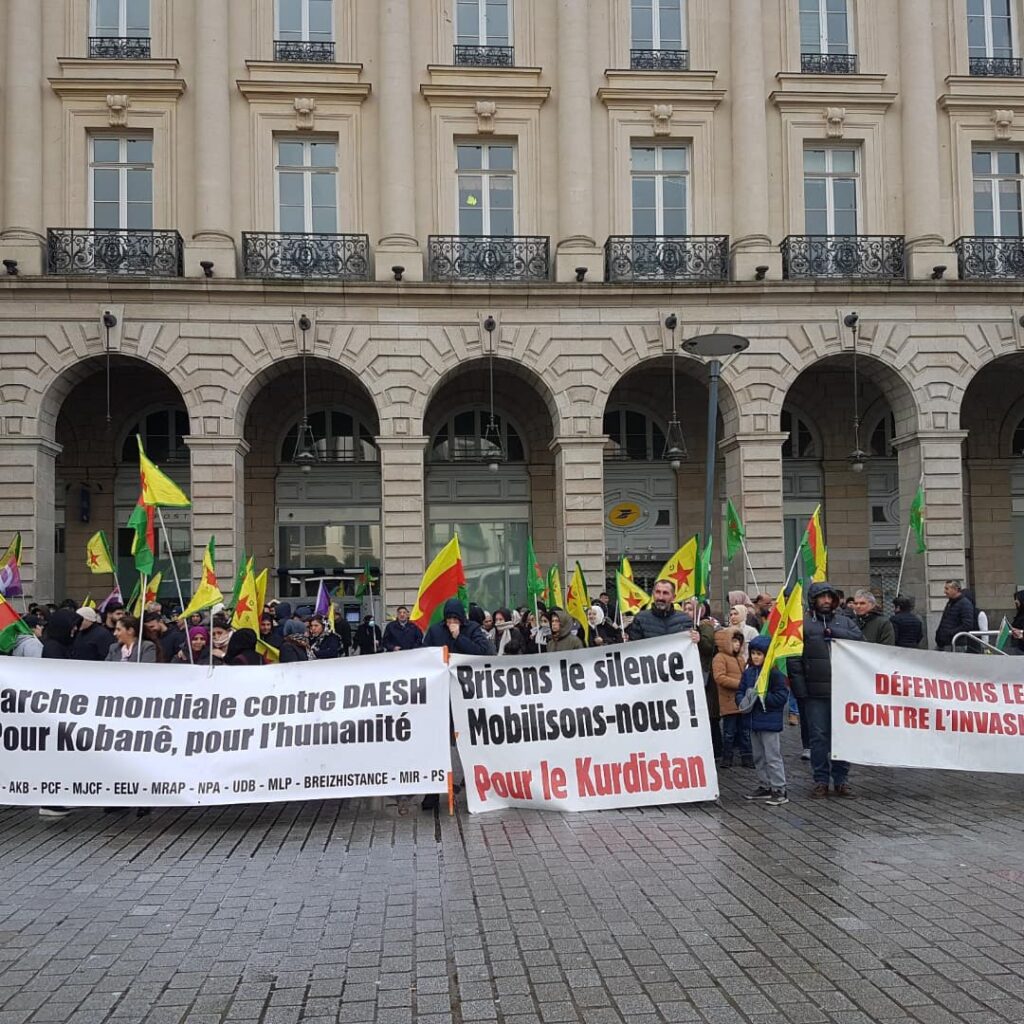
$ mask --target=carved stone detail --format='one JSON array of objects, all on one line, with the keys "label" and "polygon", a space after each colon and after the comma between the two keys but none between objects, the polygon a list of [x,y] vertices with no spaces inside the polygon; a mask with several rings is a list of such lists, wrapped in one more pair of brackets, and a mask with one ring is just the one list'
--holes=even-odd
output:
[{"label": "carved stone detail", "polygon": [[310,130],[314,128],[314,120],[316,105],[316,99],[313,97],[296,97],[293,105],[296,115],[296,128],[300,130]]},{"label": "carved stone detail", "polygon": [[670,134],[671,130],[671,120],[673,115],[674,109],[671,104],[654,104],[651,110],[651,115],[654,125],[654,134],[657,136],[666,136]]},{"label": "carved stone detail", "polygon": [[1012,131],[1015,113],[1013,109],[1006,109],[998,108],[993,110],[990,120],[991,120],[994,126],[994,136],[997,141],[1010,141],[1012,137]]},{"label": "carved stone detail", "polygon": [[126,94],[107,94],[106,99],[106,105],[108,109],[108,122],[111,127],[126,127],[128,123],[128,112],[130,105],[130,97]]},{"label": "carved stone detail", "polygon": [[826,124],[826,133],[829,138],[842,139],[844,134],[846,115],[846,109],[842,107],[827,107],[824,112],[824,117]]},{"label": "carved stone detail", "polygon": [[477,118],[477,129],[480,134],[493,134],[495,130],[495,119],[497,111],[497,106],[494,101],[478,100],[475,105],[475,111]]}]

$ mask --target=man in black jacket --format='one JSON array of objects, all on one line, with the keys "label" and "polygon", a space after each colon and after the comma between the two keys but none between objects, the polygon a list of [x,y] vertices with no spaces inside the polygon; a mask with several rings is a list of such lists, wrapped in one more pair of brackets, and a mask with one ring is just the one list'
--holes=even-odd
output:
[{"label": "man in black jacket", "polygon": [[423,643],[423,635],[418,626],[410,621],[409,609],[404,605],[398,607],[396,611],[396,619],[387,623],[383,633],[382,643],[385,651],[394,652],[412,650],[421,647]]},{"label": "man in black jacket", "polygon": [[72,643],[70,656],[72,660],[95,661],[104,661],[114,640],[113,634],[104,626],[96,609],[89,607],[80,607],[76,613],[80,621]]},{"label": "man in black jacket", "polygon": [[963,591],[961,581],[953,579],[945,581],[944,592],[947,598],[947,604],[943,612],[935,634],[935,640],[938,650],[951,651],[953,640],[958,633],[970,631],[975,628],[976,616],[974,605]]},{"label": "man in black jacket", "polygon": [[849,763],[831,758],[831,705],[832,685],[831,640],[864,640],[856,623],[848,617],[837,613],[838,596],[834,588],[826,582],[812,583],[807,592],[809,607],[804,619],[804,643],[802,656],[787,658],[787,668],[792,688],[808,719],[811,757],[814,785],[812,798],[828,797],[830,777],[837,796],[846,797],[852,795],[848,785]]}]

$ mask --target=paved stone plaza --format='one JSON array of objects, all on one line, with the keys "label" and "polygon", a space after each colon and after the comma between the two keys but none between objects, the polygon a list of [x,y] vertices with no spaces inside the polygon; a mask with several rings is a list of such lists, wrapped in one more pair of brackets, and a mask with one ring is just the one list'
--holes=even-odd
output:
[{"label": "paved stone plaza", "polygon": [[149,818],[84,811],[62,820],[45,820],[17,807],[0,810],[0,1024],[38,1022],[188,1024],[334,1022],[586,1021],[786,1022],[970,1024],[1024,1020],[1024,786],[1020,777],[857,769],[855,801],[810,802],[805,769],[790,750],[793,802],[778,810],[741,801],[754,773],[739,768],[724,772],[723,806],[567,815],[515,812],[448,818],[338,802],[155,811]]}]

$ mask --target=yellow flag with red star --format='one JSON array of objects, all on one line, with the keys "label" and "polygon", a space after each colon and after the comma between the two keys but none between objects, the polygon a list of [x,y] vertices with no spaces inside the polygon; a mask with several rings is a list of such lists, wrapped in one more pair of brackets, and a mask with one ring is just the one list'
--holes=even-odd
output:
[{"label": "yellow flag with red star", "polygon": [[580,565],[576,561],[574,570],[566,596],[566,610],[580,625],[583,632],[584,646],[589,645],[589,621],[587,615],[590,603],[585,580]]},{"label": "yellow flag with red star", "polygon": [[696,596],[696,589],[698,581],[698,572],[699,544],[697,535],[694,535],[666,562],[657,578],[671,581],[676,587],[675,601],[679,602]]},{"label": "yellow flag with red star", "polygon": [[253,574],[251,565],[247,565],[239,597],[235,605],[232,621],[232,629],[247,628],[253,630],[259,637],[259,625],[260,609],[258,605],[258,596],[256,580]]},{"label": "yellow flag with red star", "polygon": [[616,572],[617,596],[617,605],[620,615],[628,614],[634,615],[650,605],[652,599],[646,592],[621,572]]},{"label": "yellow flag with red star", "polygon": [[803,654],[803,586],[798,583],[792,591],[774,633],[756,684],[757,693],[763,700],[768,690],[770,673],[775,662],[783,658]]},{"label": "yellow flag with red star", "polygon": [[219,588],[215,566],[215,540],[212,535],[203,556],[201,580],[193,595],[191,600],[182,613],[182,617],[186,618],[195,613],[206,609],[223,602],[223,595]]},{"label": "yellow flag with red star", "polygon": [[146,455],[141,437],[137,435],[140,464],[141,499],[140,504],[157,507],[190,508],[191,504],[189,499],[180,488],[155,465]]}]

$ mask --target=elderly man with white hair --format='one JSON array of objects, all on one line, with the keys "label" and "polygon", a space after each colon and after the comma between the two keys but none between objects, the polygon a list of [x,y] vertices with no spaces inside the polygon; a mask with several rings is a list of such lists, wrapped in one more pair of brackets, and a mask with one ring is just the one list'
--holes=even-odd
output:
[{"label": "elderly man with white hair", "polygon": [[856,590],[853,600],[854,609],[858,623],[865,641],[882,645],[895,646],[895,631],[890,619],[883,614],[879,608],[875,596],[871,591],[864,589]]}]

